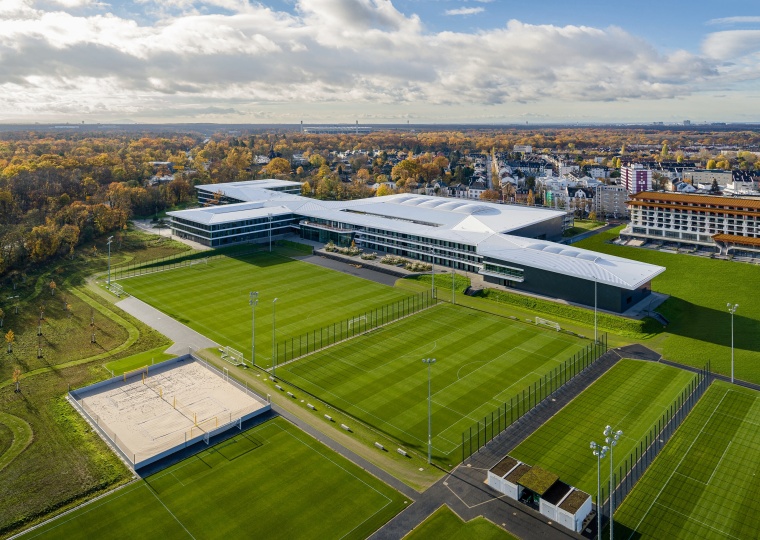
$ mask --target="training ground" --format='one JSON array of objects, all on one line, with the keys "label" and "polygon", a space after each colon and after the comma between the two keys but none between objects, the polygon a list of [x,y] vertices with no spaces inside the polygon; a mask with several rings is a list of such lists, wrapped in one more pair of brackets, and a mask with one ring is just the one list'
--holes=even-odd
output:
[{"label": "training ground", "polygon": [[622,505],[615,514],[615,537],[625,540],[644,538],[739,540],[757,538],[760,525],[760,437],[760,392],[719,381],[715,381]]},{"label": "training ground", "polygon": [[25,533],[22,539],[46,539],[86,540],[101,539],[215,539],[318,540],[331,539],[360,540],[366,538],[411,502],[398,492],[283,419],[274,418],[235,435],[188,458],[144,479],[140,479]]},{"label": "training ground", "polygon": [[69,397],[79,411],[96,427],[99,432],[134,468],[138,469],[201,441],[208,444],[210,437],[234,427],[241,427],[242,422],[270,410],[269,403],[230,378],[226,370],[221,372],[189,355],[133,371],[97,384],[71,392]]}]

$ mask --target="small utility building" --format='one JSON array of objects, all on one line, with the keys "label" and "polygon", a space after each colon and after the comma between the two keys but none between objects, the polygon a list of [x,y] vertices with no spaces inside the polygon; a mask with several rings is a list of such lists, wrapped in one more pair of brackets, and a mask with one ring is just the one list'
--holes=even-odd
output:
[{"label": "small utility building", "polygon": [[548,518],[575,532],[580,532],[583,528],[584,522],[592,509],[592,501],[589,495],[561,481],[557,475],[538,467],[532,467],[517,460],[511,456],[507,456],[488,472],[487,481],[488,485],[497,491],[532,507]]}]

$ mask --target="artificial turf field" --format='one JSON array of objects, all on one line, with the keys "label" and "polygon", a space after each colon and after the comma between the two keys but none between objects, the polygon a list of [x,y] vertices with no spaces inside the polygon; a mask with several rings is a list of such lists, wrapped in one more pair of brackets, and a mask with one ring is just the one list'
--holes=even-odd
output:
[{"label": "artificial turf field", "polygon": [[399,493],[281,419],[274,419],[244,432],[158,473],[136,482],[76,510],[24,535],[24,539],[39,538],[93,539],[182,538],[315,538],[365,538],[405,507],[408,501]]},{"label": "artificial turf field", "polygon": [[632,538],[705,539],[742,539],[757,538],[760,529],[760,425],[760,393],[716,380],[711,386],[615,514],[615,537],[624,540]]},{"label": "artificial turf field", "polygon": [[273,301],[276,297],[276,334],[278,342],[350,318],[409,296],[408,292],[272,253],[262,252],[236,258],[224,257],[200,264],[119,280],[125,291],[224,346],[232,346],[250,359],[252,328],[252,309],[249,303],[249,292],[259,291],[259,301],[255,310],[256,326],[256,364],[265,367],[271,367]]},{"label": "artificial turf field", "polygon": [[[604,443],[603,430],[607,424],[624,432],[613,452],[615,471],[645,436],[652,426],[683,390],[695,374],[657,363],[623,359],[512,451],[510,455],[530,465],[537,465],[558,475],[562,481],[578,488],[596,497],[597,487],[597,461],[589,447],[590,442]],[[609,481],[609,455],[601,464],[601,484],[606,487]]]},{"label": "artificial turf field", "polygon": [[523,390],[587,345],[586,341],[564,334],[463,307],[440,304],[425,311],[298,360],[276,367],[277,376],[317,396],[421,453],[427,453],[427,407],[428,389],[427,366],[420,361],[424,358],[437,358],[431,369],[433,456],[442,465],[453,465],[461,460],[462,433]]}]

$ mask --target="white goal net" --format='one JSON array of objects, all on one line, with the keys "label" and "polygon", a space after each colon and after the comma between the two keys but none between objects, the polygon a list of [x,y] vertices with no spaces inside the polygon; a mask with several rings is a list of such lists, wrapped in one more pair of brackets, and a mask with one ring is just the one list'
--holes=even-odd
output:
[{"label": "white goal net", "polygon": [[236,366],[244,365],[245,359],[243,353],[228,346],[226,346],[221,351],[222,355],[222,359]]},{"label": "white goal net", "polygon": [[559,331],[561,330],[559,323],[545,319],[540,317],[536,317],[534,322],[538,325],[541,325],[549,327]]},{"label": "white goal net", "polygon": [[352,328],[352,326],[357,325],[360,329],[363,323],[365,327],[366,325],[366,316],[360,316],[352,319],[348,322],[348,329]]}]

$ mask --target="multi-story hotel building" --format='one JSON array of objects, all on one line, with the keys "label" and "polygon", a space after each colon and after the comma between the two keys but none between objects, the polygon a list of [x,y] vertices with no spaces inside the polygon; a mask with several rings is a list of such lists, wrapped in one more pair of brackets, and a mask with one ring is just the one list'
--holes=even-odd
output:
[{"label": "multi-story hotel building", "polygon": [[652,189],[652,171],[640,164],[636,163],[632,164],[621,166],[621,184],[629,194],[635,194],[644,191],[648,191]]},{"label": "multi-story hotel building", "polygon": [[721,254],[760,254],[760,199],[740,198],[661,192],[643,192],[632,196],[628,203],[630,210],[631,223],[621,232],[621,237],[648,240],[656,240],[681,245],[689,245],[715,248]]},{"label": "multi-story hotel building", "polygon": [[[169,212],[173,234],[213,247],[245,242],[265,243],[270,239],[292,234],[321,243],[332,241],[340,245],[356,244],[360,248],[403,256],[482,275],[485,281],[518,290],[587,305],[593,305],[596,289],[599,308],[621,313],[648,296],[651,291],[650,280],[666,269],[660,267],[555,243],[567,225],[565,212],[532,207],[455,200],[431,196],[402,194],[347,201],[322,201],[262,188],[261,181],[197,186],[200,200],[208,200],[208,193],[216,193],[215,201],[224,201],[232,204],[214,204],[197,209]],[[268,181],[276,188],[278,181]]]}]

